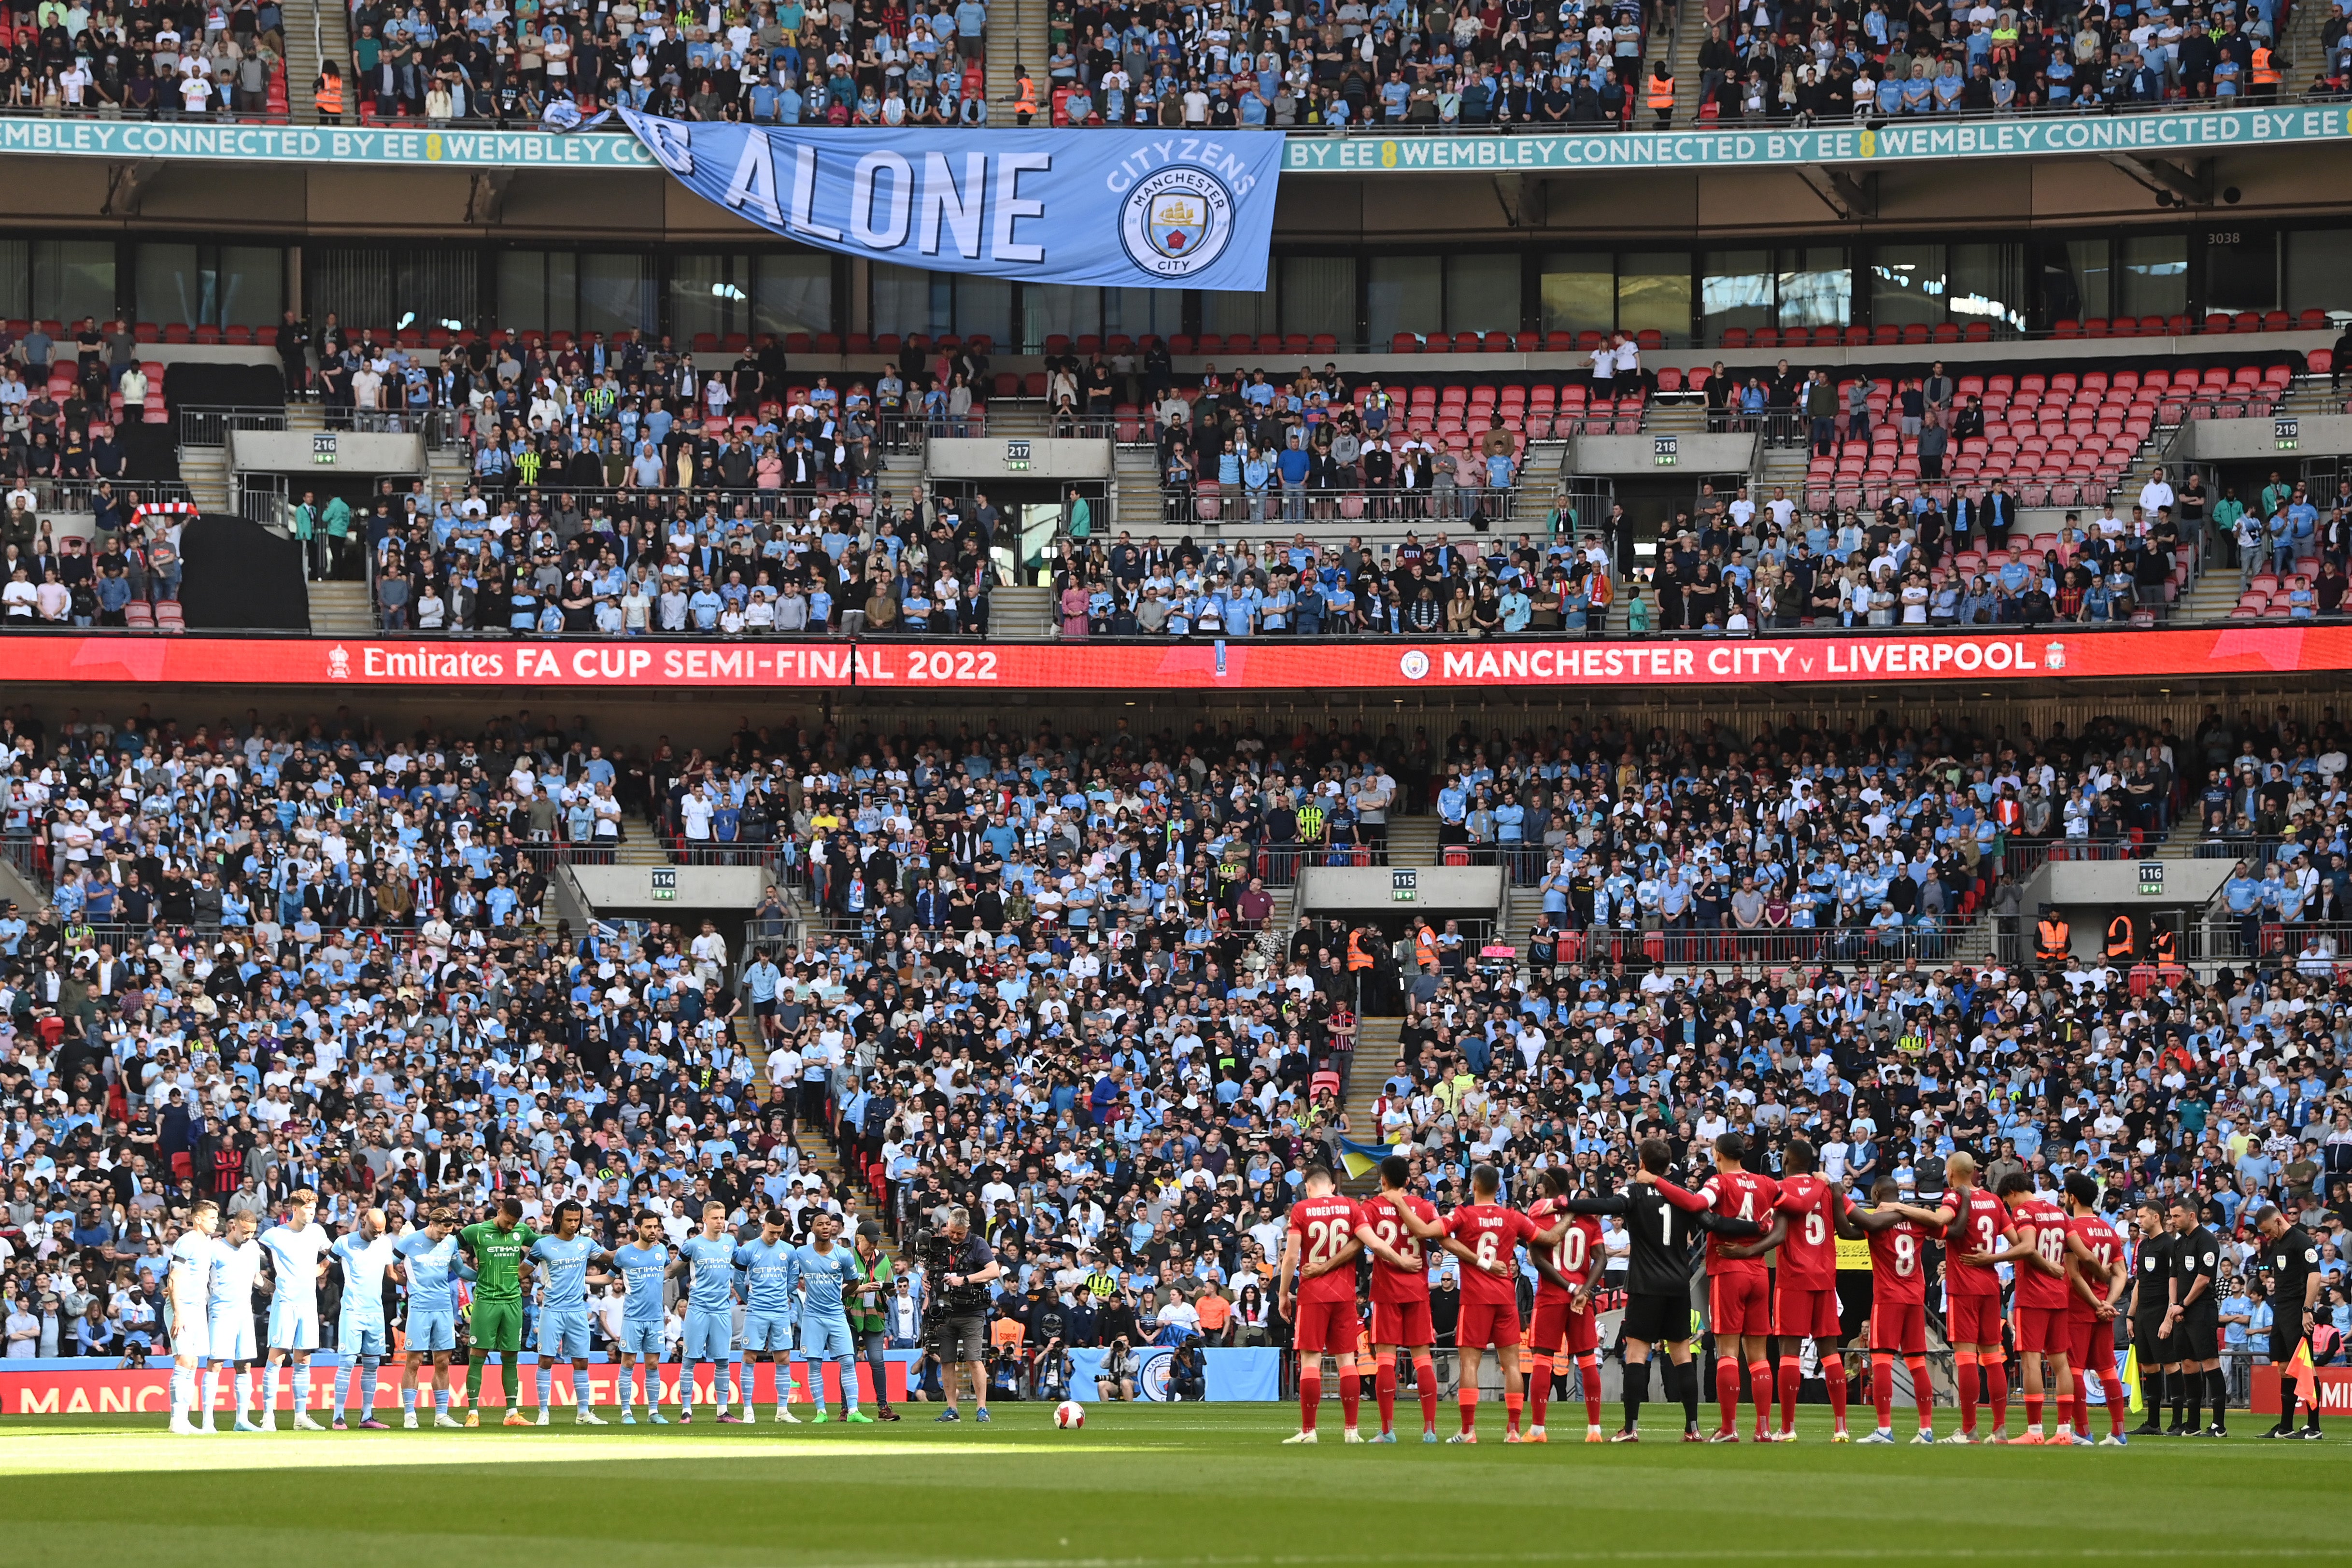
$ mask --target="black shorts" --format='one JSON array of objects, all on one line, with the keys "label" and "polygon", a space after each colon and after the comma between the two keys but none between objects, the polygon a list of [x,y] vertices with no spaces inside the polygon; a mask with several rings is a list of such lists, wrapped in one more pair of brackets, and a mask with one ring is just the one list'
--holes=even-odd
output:
[{"label": "black shorts", "polygon": [[2188,1317],[2179,1322],[2172,1339],[2178,1360],[2183,1362],[2200,1362],[2219,1359],[2220,1327],[2217,1314],[2211,1318]]},{"label": "black shorts", "polygon": [[2305,1321],[2299,1312],[2275,1313],[2269,1341],[2270,1362],[2274,1365],[2283,1367],[2293,1358],[2305,1333]]},{"label": "black shorts", "polygon": [[2173,1337],[2161,1333],[2162,1319],[2161,1314],[2151,1317],[2135,1317],[2130,1325],[2132,1340],[2138,1364],[2144,1366],[2163,1366],[2170,1364],[2179,1359]]},{"label": "black shorts", "polygon": [[1640,1340],[1655,1345],[1693,1339],[1692,1312],[1688,1298],[1681,1294],[1636,1294],[1628,1297],[1621,1331],[1621,1340]]}]

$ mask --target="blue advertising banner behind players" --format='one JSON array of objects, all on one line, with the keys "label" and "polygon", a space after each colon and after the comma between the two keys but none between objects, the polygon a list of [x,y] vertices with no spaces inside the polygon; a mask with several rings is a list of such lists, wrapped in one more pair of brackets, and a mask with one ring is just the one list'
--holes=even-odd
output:
[{"label": "blue advertising banner behind players", "polygon": [[675,121],[624,109],[622,117],[664,167],[699,195],[771,231],[822,248],[931,270],[1064,284],[1263,291],[1282,155],[1281,138],[1243,133],[1223,137],[1157,131],[934,130],[843,131]]}]

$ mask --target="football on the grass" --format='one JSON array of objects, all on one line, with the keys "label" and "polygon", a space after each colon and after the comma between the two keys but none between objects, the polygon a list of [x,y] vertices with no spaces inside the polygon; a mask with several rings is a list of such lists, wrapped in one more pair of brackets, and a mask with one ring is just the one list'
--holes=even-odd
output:
[{"label": "football on the grass", "polygon": [[1056,1427],[1065,1429],[1076,1429],[1084,1427],[1086,1416],[1084,1407],[1074,1401],[1066,1400],[1059,1404],[1055,1412],[1055,1420]]}]

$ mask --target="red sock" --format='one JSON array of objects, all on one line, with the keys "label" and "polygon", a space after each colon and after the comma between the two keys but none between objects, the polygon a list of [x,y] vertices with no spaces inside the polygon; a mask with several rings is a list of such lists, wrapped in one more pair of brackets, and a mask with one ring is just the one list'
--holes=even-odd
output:
[{"label": "red sock", "polygon": [[1553,1364],[1548,1355],[1535,1355],[1530,1358],[1528,1372],[1528,1398],[1529,1426],[1538,1428],[1544,1426],[1552,1377]]},{"label": "red sock", "polygon": [[2074,1396],[2071,1403],[2072,1425],[2075,1432],[2087,1435],[2090,1429],[2087,1394],[2087,1378],[2079,1371],[2075,1375]]},{"label": "red sock", "polygon": [[1319,1360],[1310,1368],[1302,1368],[1299,1376],[1299,1396],[1301,1410],[1301,1431],[1311,1433],[1316,1430],[1321,1390],[1322,1376]]},{"label": "red sock", "polygon": [[2042,1395],[2028,1392],[2024,1396],[2026,1423],[2029,1428],[2039,1428],[2042,1422],[2044,1400]]},{"label": "red sock", "polygon": [[1589,1353],[1579,1356],[1578,1362],[1588,1416],[1588,1427],[1597,1428],[1601,1424],[1601,1398],[1600,1364],[1598,1355]]},{"label": "red sock", "polygon": [[1505,1401],[1507,1415],[1507,1431],[1517,1433],[1520,1428],[1524,1399],[1523,1394],[1517,1387],[1506,1387]]},{"label": "red sock", "polygon": [[1934,1393],[1925,1356],[1906,1356],[1906,1364],[1914,1382],[1915,1398],[1920,1428],[1933,1429]]},{"label": "red sock", "polygon": [[1772,1369],[1769,1363],[1760,1359],[1748,1365],[1750,1394],[1755,1407],[1756,1429],[1759,1440],[1767,1434],[1774,1384]]},{"label": "red sock", "polygon": [[2123,1434],[2127,1411],[2128,1400],[2115,1372],[2115,1364],[2111,1357],[2105,1364],[2098,1368],[2112,1434]]},{"label": "red sock", "polygon": [[1991,1413],[1991,1425],[1996,1435],[2004,1429],[2008,1406],[2008,1386],[2004,1352],[1997,1348],[1979,1354],[1979,1364],[1984,1374]]},{"label": "red sock", "polygon": [[1420,1354],[1413,1357],[1413,1366],[1425,1431],[1435,1431],[1437,1424],[1438,1392],[1432,1356]]},{"label": "red sock", "polygon": [[1739,1364],[1736,1356],[1718,1356],[1716,1367],[1718,1400],[1721,1415],[1721,1430],[1727,1433],[1735,1430],[1739,1399]]},{"label": "red sock", "polygon": [[1847,1427],[1849,1388],[1847,1375],[1842,1354],[1827,1353],[1822,1355],[1822,1369],[1828,1388],[1836,1429],[1843,1431]]},{"label": "red sock", "polygon": [[1961,1412],[1962,1432],[1973,1436],[1977,1427],[1979,1363],[1976,1354],[1970,1352],[1955,1352],[1955,1379]]},{"label": "red sock", "polygon": [[1457,1395],[1461,1430],[1465,1434],[1473,1434],[1475,1428],[1477,1404],[1476,1385],[1473,1383],[1465,1385]]},{"label": "red sock", "polygon": [[1383,1354],[1378,1357],[1375,1384],[1381,1427],[1382,1433],[1392,1433],[1396,1396],[1396,1363],[1393,1354]]},{"label": "red sock", "polygon": [[1873,1396],[1878,1428],[1885,1429],[1890,1427],[1893,1389],[1892,1375],[1893,1360],[1891,1355],[1874,1353],[1872,1357]]},{"label": "red sock", "polygon": [[1360,1402],[1360,1374],[1351,1367],[1341,1373],[1339,1382],[1344,1427],[1352,1431],[1357,1427]]},{"label": "red sock", "polygon": [[1801,1389],[1801,1376],[1800,1359],[1794,1355],[1785,1355],[1780,1360],[1779,1367],[1779,1396],[1781,1427],[1783,1432],[1792,1430],[1796,1406]]}]

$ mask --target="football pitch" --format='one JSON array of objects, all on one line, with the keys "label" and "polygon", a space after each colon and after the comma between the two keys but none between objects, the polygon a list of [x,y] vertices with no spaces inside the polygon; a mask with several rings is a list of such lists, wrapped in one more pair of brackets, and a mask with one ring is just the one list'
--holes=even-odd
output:
[{"label": "football pitch", "polygon": [[1824,1413],[1804,1422],[1796,1446],[1685,1447],[1663,1422],[1640,1447],[1585,1446],[1579,1419],[1549,1447],[1501,1445],[1499,1410],[1486,1411],[1480,1447],[1341,1447],[1334,1418],[1316,1448],[1281,1448],[1296,1409],[1268,1406],[1090,1406],[1083,1432],[1055,1431],[1048,1406],[1003,1406],[990,1427],[934,1425],[923,1406],[893,1427],[593,1428],[512,1429],[171,1437],[156,1417],[26,1417],[0,1421],[0,1563],[407,1568],[567,1563],[605,1568],[1278,1568],[1549,1563],[2076,1561],[2278,1563],[2343,1559],[2352,1432],[2318,1444],[2141,1439],[2125,1450],[1831,1447]]}]

